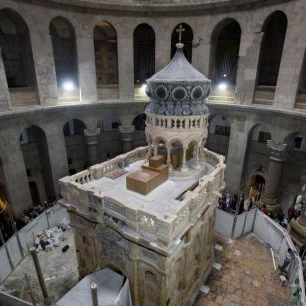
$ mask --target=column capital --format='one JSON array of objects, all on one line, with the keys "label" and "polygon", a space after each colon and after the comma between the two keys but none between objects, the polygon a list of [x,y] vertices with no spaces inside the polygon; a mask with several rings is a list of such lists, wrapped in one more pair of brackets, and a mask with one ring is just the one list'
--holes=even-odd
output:
[{"label": "column capital", "polygon": [[272,160],[282,162],[280,161],[285,161],[288,157],[288,145],[274,140],[268,140],[267,142],[267,146],[271,149],[271,153],[270,158]]},{"label": "column capital", "polygon": [[98,142],[98,137],[100,134],[100,128],[95,128],[93,129],[84,129],[84,135],[86,140],[86,144],[88,145],[95,144]]}]

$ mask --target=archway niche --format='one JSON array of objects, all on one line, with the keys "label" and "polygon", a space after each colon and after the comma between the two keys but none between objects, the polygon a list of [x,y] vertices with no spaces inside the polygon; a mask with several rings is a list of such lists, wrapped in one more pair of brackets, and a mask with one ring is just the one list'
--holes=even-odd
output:
[{"label": "archway niche", "polygon": [[78,75],[77,52],[75,34],[74,28],[68,20],[62,17],[56,17],[51,21],[50,26],[50,33],[52,41],[54,58],[56,75],[58,88],[59,99],[63,102],[67,102],[72,101],[79,100]]},{"label": "archway niche", "polygon": [[287,144],[288,148],[287,160],[283,163],[283,167],[281,179],[280,184],[280,194],[279,198],[284,208],[291,204],[296,194],[297,194],[301,191],[302,183],[306,174],[306,133],[302,131],[296,131],[290,133],[284,138],[283,143]]},{"label": "archway niche", "polygon": [[[86,129],[86,126],[84,122],[78,119],[72,119],[65,123],[63,128],[63,132],[65,139],[65,144],[69,170],[70,175],[83,170],[86,168],[88,159],[87,152],[86,143],[84,137],[84,129]],[[74,170],[75,172],[71,171]]]},{"label": "archway niche", "polygon": [[241,33],[241,28],[237,21],[229,18],[222,21],[215,27],[211,39],[211,44],[212,48],[210,62],[210,77],[212,80],[212,91],[209,98],[211,100],[216,100],[232,102],[234,101],[234,97],[237,74],[238,66],[239,53]]},{"label": "archway niche", "polygon": [[133,138],[133,147],[145,146],[147,145],[145,132],[146,122],[146,115],[143,113],[135,117],[132,123],[132,124],[135,128],[135,130]]},{"label": "archway niche", "polygon": [[93,35],[94,39],[95,60],[96,72],[97,86],[98,98],[102,100],[119,99],[118,73],[118,61],[117,38],[117,33],[114,27],[109,23],[105,21],[101,21],[95,26]]},{"label": "archway niche", "polygon": [[[248,134],[246,152],[242,178],[243,188],[245,192],[245,196],[249,196],[251,184],[251,179],[254,175],[258,175],[266,178],[268,174],[270,155],[270,149],[267,145],[267,141],[271,139],[271,133],[270,128],[267,124],[259,123],[253,126],[250,130]],[[263,192],[261,184],[261,190],[257,189],[256,190]]]},{"label": "archway niche", "polygon": [[227,158],[230,136],[231,130],[231,126],[229,120],[228,120],[224,117],[220,115],[216,115],[210,120],[208,138],[206,144],[207,148],[210,150],[223,155]]},{"label": "archway niche", "polygon": [[184,44],[183,51],[186,58],[191,64],[192,62],[192,50],[193,46],[192,45],[193,39],[194,37],[192,28],[187,24],[185,23],[181,23],[176,26],[173,31],[171,37],[171,57],[172,59],[176,51],[176,45],[179,41],[179,33],[178,31],[180,24],[184,30],[182,33],[182,37],[181,42]]},{"label": "archway niche", "polygon": [[171,162],[172,168],[176,170],[180,170],[183,164],[183,144],[179,141],[175,141],[171,143],[170,151],[171,149]]},{"label": "archway niche", "polygon": [[250,177],[249,189],[249,193],[247,194],[248,198],[250,196],[254,199],[258,198],[263,193],[265,184],[265,179],[262,175],[258,174],[255,174]]},{"label": "archway niche", "polygon": [[34,64],[29,30],[27,25],[21,16],[11,9],[2,9],[0,12],[0,45],[6,76],[10,94],[11,103],[13,107],[33,105],[38,104],[36,89],[36,80]]},{"label": "archway niche", "polygon": [[37,184],[35,183],[37,182],[31,181],[30,180],[29,185],[31,196],[32,202],[34,206],[40,205],[41,203],[40,197]]},{"label": "archway niche", "polygon": [[22,130],[20,136],[20,142],[21,150],[23,155],[24,163],[29,182],[30,192],[31,190],[31,184],[33,188],[33,181],[36,185],[35,196],[33,199],[34,194],[31,192],[32,196],[32,201],[39,199],[39,203],[33,202],[33,205],[37,205],[43,201],[54,199],[56,198],[55,190],[53,180],[48,147],[47,140],[45,133],[41,128],[36,125],[30,125]]},{"label": "archway niche", "polygon": [[263,35],[260,50],[257,75],[254,103],[268,105],[272,105],[276,88],[280,65],[287,27],[287,17],[282,11],[276,11],[267,17],[262,27]]},{"label": "archway niche", "polygon": [[150,78],[155,72],[155,33],[152,27],[147,24],[140,24],[135,28],[133,36],[134,46],[134,82],[135,86],[134,97],[136,99],[149,99],[145,93],[145,83],[146,79]]}]

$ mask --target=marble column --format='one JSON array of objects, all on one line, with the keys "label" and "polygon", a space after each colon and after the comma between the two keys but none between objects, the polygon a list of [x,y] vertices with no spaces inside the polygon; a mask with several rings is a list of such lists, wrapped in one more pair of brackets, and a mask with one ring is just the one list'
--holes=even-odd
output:
[{"label": "marble column", "polygon": [[267,140],[267,144],[271,151],[268,169],[267,179],[264,190],[264,193],[261,200],[262,204],[266,205],[269,211],[274,211],[279,209],[278,200],[278,194],[283,165],[283,163],[287,158],[287,144],[282,143],[272,140]]},{"label": "marble column", "polygon": [[133,42],[133,30],[126,27],[124,29],[122,28],[117,30],[118,36],[118,62],[119,84],[119,99],[122,101],[134,101],[134,65]]},{"label": "marble column", "polygon": [[188,170],[188,168],[186,164],[187,164],[186,161],[186,155],[187,147],[183,147],[183,152],[182,161],[181,172],[187,172]]},{"label": "marble column", "polygon": [[123,153],[126,153],[132,150],[133,148],[133,136],[135,129],[135,127],[133,126],[119,126],[119,131],[121,135],[122,145],[122,149]]},{"label": "marble column", "polygon": [[1,47],[0,45],[0,110],[6,110],[11,108],[10,94],[6,77],[5,69],[2,56]]},{"label": "marble column", "polygon": [[94,50],[93,31],[89,25],[90,23],[89,21],[87,25],[85,20],[84,23],[80,23],[76,31],[77,58],[78,60],[78,77],[80,93],[80,98],[81,102],[92,102],[97,101],[97,85],[96,76],[95,59]]},{"label": "marble column", "polygon": [[242,178],[244,162],[246,154],[248,139],[248,131],[245,127],[246,123],[246,118],[236,118],[231,121],[231,130],[228,151],[226,161],[227,166],[225,172],[226,190],[232,194],[239,192],[241,185],[241,178]]},{"label": "marble column", "polygon": [[88,165],[91,166],[97,164],[99,161],[99,151],[98,144],[100,132],[100,128],[97,128],[93,129],[84,129],[84,134],[86,141],[87,150],[88,158]]},{"label": "marble column", "polygon": [[40,104],[43,105],[52,105],[57,103],[58,96],[57,93],[57,83],[56,78],[54,58],[53,49],[51,38],[49,34],[49,24],[47,23],[47,19],[39,19],[39,23],[41,26],[33,28],[33,25],[30,30],[31,34],[31,44],[35,69],[37,90]]},{"label": "marble column", "polygon": [[296,96],[298,91],[300,79],[300,75],[302,71],[304,56],[306,45],[306,40],[303,29],[306,27],[306,23],[304,20],[299,21],[298,18],[292,16],[292,22],[289,22],[288,25],[282,55],[275,94],[274,99],[274,106],[281,108],[290,109],[294,109],[295,107]]},{"label": "marble column", "polygon": [[257,75],[258,65],[261,43],[263,34],[260,32],[253,32],[243,31],[241,35],[238,66],[236,84],[235,99],[235,103],[240,104],[245,104],[249,105],[253,104],[254,97],[256,84],[256,79]]}]

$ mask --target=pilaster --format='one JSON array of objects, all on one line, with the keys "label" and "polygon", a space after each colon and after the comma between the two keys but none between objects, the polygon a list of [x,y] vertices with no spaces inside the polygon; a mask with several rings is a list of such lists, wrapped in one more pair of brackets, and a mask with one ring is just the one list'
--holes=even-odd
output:
[{"label": "pilaster", "polygon": [[80,24],[76,30],[76,34],[77,56],[78,60],[79,82],[80,96],[81,102],[92,102],[97,101],[97,86],[96,77],[95,58],[94,53],[93,30],[89,27],[90,22],[85,20]]},{"label": "pilaster", "polygon": [[235,103],[240,104],[244,104],[249,105],[253,104],[258,66],[259,57],[262,38],[262,32],[249,32],[243,31],[241,35],[238,66],[236,85],[235,98]]},{"label": "pilaster", "polygon": [[278,199],[277,199],[282,170],[283,166],[283,162],[287,159],[287,144],[282,143],[272,140],[268,140],[267,143],[268,146],[271,150],[270,158],[269,162],[267,179],[264,192],[262,199],[262,204],[265,204],[270,211],[274,211],[278,209]]},{"label": "pilaster", "polygon": [[121,134],[122,146],[122,152],[125,153],[126,153],[132,150],[133,146],[132,144],[134,131],[135,131],[135,127],[133,126],[119,126],[120,136]]},{"label": "pilaster", "polygon": [[0,110],[4,110],[12,108],[11,107],[10,94],[9,92],[8,85],[6,77],[5,69],[2,56],[1,47],[0,45]]},{"label": "pilaster", "polygon": [[39,100],[41,105],[53,105],[57,103],[57,86],[55,68],[53,49],[52,44],[51,37],[48,33],[49,33],[49,26],[45,20],[39,20],[38,23],[42,25],[34,29],[32,25],[31,30],[31,42],[34,64],[36,76],[36,81]]}]

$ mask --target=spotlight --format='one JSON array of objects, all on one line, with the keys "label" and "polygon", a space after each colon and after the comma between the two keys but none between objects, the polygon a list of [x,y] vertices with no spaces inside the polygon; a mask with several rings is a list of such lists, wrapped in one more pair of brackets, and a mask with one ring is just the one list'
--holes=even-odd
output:
[{"label": "spotlight", "polygon": [[145,91],[147,86],[146,84],[143,84],[141,88],[144,92]]},{"label": "spotlight", "polygon": [[227,77],[227,74],[224,74],[223,77]]},{"label": "spotlight", "polygon": [[222,91],[226,90],[227,88],[227,84],[225,83],[221,83],[218,85],[218,89]]},{"label": "spotlight", "polygon": [[75,88],[75,86],[73,82],[71,81],[65,81],[62,86],[63,90],[69,92],[73,91]]}]

